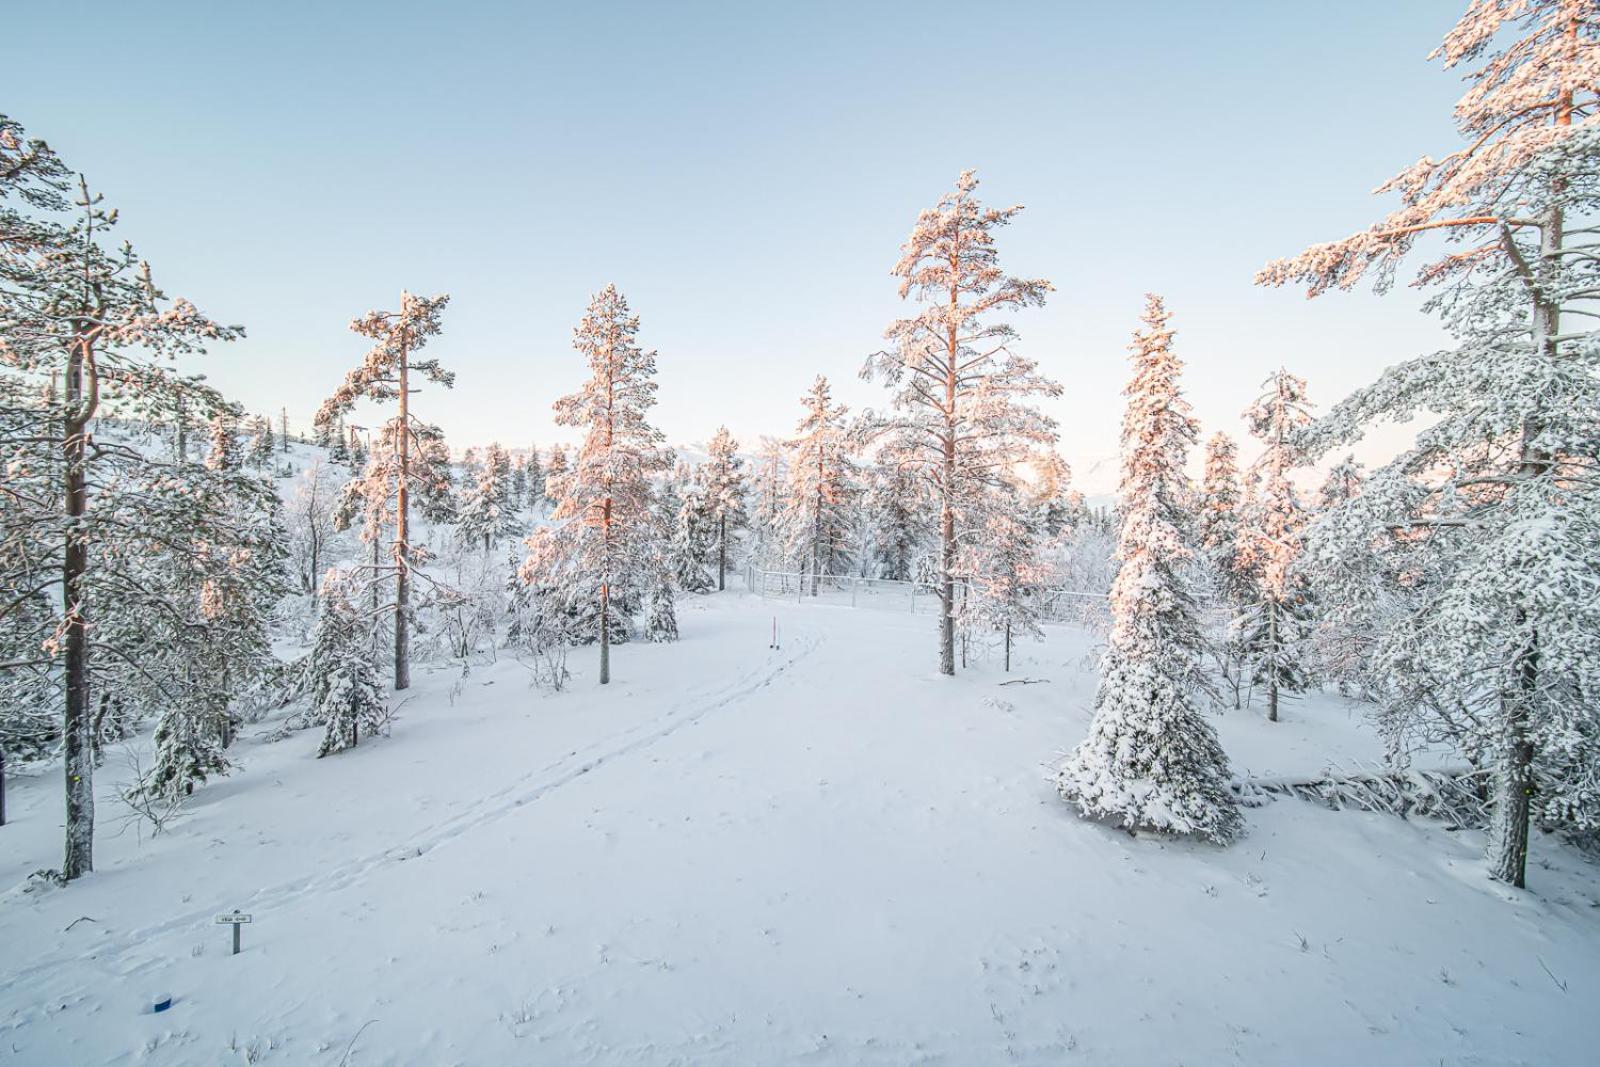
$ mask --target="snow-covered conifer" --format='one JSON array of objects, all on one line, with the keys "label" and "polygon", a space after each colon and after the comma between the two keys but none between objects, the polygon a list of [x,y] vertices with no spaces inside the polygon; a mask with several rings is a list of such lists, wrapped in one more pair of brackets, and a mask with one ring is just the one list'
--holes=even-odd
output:
[{"label": "snow-covered conifer", "polygon": [[362,736],[371,736],[384,728],[390,716],[360,611],[349,599],[346,582],[333,572],[325,583],[307,671],[308,720],[326,728],[318,753],[319,758],[357,745]]},{"label": "snow-covered conifer", "polygon": [[463,471],[466,482],[460,495],[455,518],[458,536],[466,544],[479,544],[486,553],[495,541],[514,535],[520,527],[515,508],[509,455],[497,441],[491,444],[480,457],[471,449]]},{"label": "snow-covered conifer", "polygon": [[[27,688],[31,703],[59,707],[66,791],[66,847],[61,876],[70,881],[92,870],[94,806],[93,755],[97,738],[91,692],[110,703],[144,704],[152,678],[163,688],[182,684],[165,673],[168,666],[192,659],[198,635],[182,627],[140,629],[133,620],[176,622],[189,607],[187,592],[154,584],[147,564],[157,553],[204,573],[207,559],[228,554],[233,489],[248,489],[229,472],[191,471],[219,489],[193,496],[178,472],[191,473],[182,457],[164,460],[110,440],[90,442],[92,420],[105,414],[165,425],[184,397],[197,418],[208,419],[226,409],[213,389],[173,371],[170,356],[199,353],[209,341],[232,339],[240,331],[213,323],[184,300],[168,301],[129,246],[107,241],[116,216],[43,143],[0,116],[0,367],[40,386],[55,377],[61,384],[48,409],[18,416],[34,430],[8,438],[4,466],[8,514],[0,529],[0,564],[26,567],[0,574],[0,586],[22,598],[29,610],[4,614],[0,644],[28,650],[3,672],[7,700]],[[167,642],[160,657],[150,653],[156,639]],[[209,543],[204,557],[188,546]]]},{"label": "snow-covered conifer", "polygon": [[1061,795],[1090,817],[1113,819],[1124,825],[1230,841],[1242,831],[1242,821],[1229,785],[1228,761],[1199,704],[1206,686],[1200,663],[1203,643],[1187,576],[1194,553],[1185,536],[1193,523],[1182,505],[1189,492],[1184,465],[1197,428],[1180,388],[1181,363],[1172,351],[1169,317],[1159,297],[1151,295],[1132,347],[1134,368],[1122,430],[1122,466],[1117,554],[1121,564],[1111,591],[1112,624],[1088,737],[1063,761],[1056,780]]},{"label": "snow-covered conifer", "polygon": [[381,470],[392,475],[394,487],[392,573],[395,584],[394,635],[394,686],[397,691],[410,687],[410,628],[412,569],[417,563],[410,535],[410,494],[415,490],[411,458],[413,446],[425,447],[418,434],[426,426],[410,413],[412,373],[449,388],[455,376],[441,367],[437,359],[416,359],[416,353],[441,330],[441,317],[449,296],[419,297],[402,291],[399,311],[372,311],[352,321],[349,329],[375,341],[360,365],[350,371],[338,389],[323,403],[315,418],[323,424],[352,410],[363,399],[375,402],[396,401],[397,413],[383,425],[383,435],[392,448]]},{"label": "snow-covered conifer", "polygon": [[892,272],[901,278],[901,299],[915,297],[924,310],[891,324],[885,334],[892,347],[869,358],[863,375],[881,377],[894,391],[894,417],[875,420],[877,431],[893,433],[896,446],[884,459],[909,468],[930,483],[939,508],[937,521],[940,671],[951,676],[955,671],[954,620],[958,555],[963,532],[980,530],[989,523],[985,504],[1001,498],[988,491],[1026,459],[1033,448],[1055,444],[1054,422],[1028,404],[1034,398],[1059,395],[1060,386],[1039,374],[1035,364],[1009,348],[1017,336],[1013,326],[993,320],[994,314],[1042,304],[1052,287],[1047,280],[1008,277],[999,266],[994,234],[1021,210],[1020,205],[1001,210],[982,207],[975,194],[979,179],[968,169],[935,208],[923,211]]},{"label": "snow-covered conifer", "polygon": [[580,591],[596,612],[595,629],[600,645],[600,684],[609,683],[613,606],[639,601],[662,581],[664,532],[652,509],[650,478],[671,462],[660,432],[648,422],[648,412],[655,402],[655,353],[637,345],[639,321],[614,285],[607,285],[591,302],[574,335],[574,346],[585,358],[592,376],[581,390],[555,402],[556,424],[584,429],[586,435],[570,472],[555,476],[557,450],[552,449],[549,471],[558,500],[549,525],[539,527],[528,540],[529,556],[520,570],[524,580],[573,604]]},{"label": "snow-covered conifer", "polygon": [[1326,511],[1343,505],[1351,501],[1359,494],[1367,476],[1365,466],[1351,454],[1329,469],[1317,494],[1317,511]]},{"label": "snow-covered conifer", "polygon": [[1013,642],[1021,636],[1042,637],[1038,591],[1046,573],[1040,558],[1038,532],[1029,522],[1034,517],[1022,504],[1020,487],[1010,486],[995,491],[1010,494],[1013,498],[985,509],[988,519],[983,530],[964,544],[960,567],[968,590],[959,607],[958,622],[964,631],[987,630],[1002,635],[1005,671],[1010,671]]},{"label": "snow-covered conifer", "polygon": [[531,445],[529,450],[525,466],[525,484],[527,507],[536,510],[544,504],[547,498],[546,487],[547,476],[540,458],[540,454],[536,445]]},{"label": "snow-covered conifer", "polygon": [[845,418],[848,408],[833,401],[828,380],[820,374],[802,401],[806,410],[789,445],[787,489],[778,521],[787,551],[815,597],[823,576],[849,573],[854,556],[850,502],[857,489],[857,471]]},{"label": "snow-covered conifer", "polygon": [[714,557],[717,545],[712,503],[700,472],[686,472],[684,477],[676,482],[674,495],[678,501],[678,506],[670,517],[671,533],[668,552],[669,566],[677,587],[687,593],[705,593],[711,591],[713,584],[707,568],[707,561]]},{"label": "snow-covered conifer", "polygon": [[649,594],[649,607],[644,634],[645,640],[654,643],[664,643],[678,640],[679,633],[675,610],[673,582],[665,579],[668,570],[662,566],[661,573]]},{"label": "snow-covered conifer", "polygon": [[1420,282],[1443,285],[1432,304],[1458,339],[1457,348],[1404,361],[1337,405],[1306,436],[1313,457],[1350,443],[1371,423],[1427,411],[1440,421],[1418,434],[1415,446],[1372,474],[1359,497],[1320,516],[1310,537],[1318,580],[1350,603],[1381,603],[1383,594],[1366,586],[1374,541],[1407,559],[1415,605],[1383,619],[1371,660],[1387,681],[1391,747],[1403,752],[1409,738],[1445,736],[1494,771],[1495,816],[1489,848],[1491,874],[1517,887],[1524,884],[1532,812],[1573,825],[1600,824],[1595,778],[1597,725],[1593,693],[1600,668],[1600,610],[1593,548],[1596,390],[1595,334],[1567,314],[1589,314],[1600,289],[1600,244],[1585,220],[1600,207],[1600,100],[1593,71],[1600,65],[1600,9],[1585,0],[1475,0],[1433,54],[1449,67],[1476,63],[1454,114],[1464,146],[1440,157],[1424,156],[1379,189],[1399,194],[1401,205],[1368,230],[1266,266],[1259,283],[1304,282],[1311,295],[1353,286],[1370,270],[1385,290],[1420,235],[1445,230],[1457,243],[1421,270]]},{"label": "snow-covered conifer", "polygon": [[1305,381],[1280,368],[1264,382],[1265,391],[1244,414],[1252,432],[1263,444],[1263,450],[1251,468],[1254,489],[1239,526],[1237,567],[1247,575],[1241,613],[1235,622],[1236,644],[1251,670],[1252,683],[1266,688],[1267,720],[1278,721],[1281,694],[1302,691],[1309,683],[1304,663],[1310,620],[1307,586],[1298,566],[1306,517],[1291,478],[1293,470],[1305,463],[1294,436],[1311,421]]},{"label": "snow-covered conifer", "polygon": [[725,589],[733,539],[748,525],[746,506],[748,489],[743,469],[743,461],[738,454],[739,445],[725,426],[720,426],[708,445],[708,459],[702,470],[708,514],[715,527],[717,586],[719,591]]},{"label": "snow-covered conifer", "polygon": [[257,469],[264,470],[271,466],[276,450],[271,421],[267,416],[254,416],[249,423],[249,440],[246,450],[245,461]]},{"label": "snow-covered conifer", "polygon": [[928,516],[934,509],[927,498],[928,491],[912,469],[896,463],[877,462],[870,468],[865,503],[870,515],[871,539],[870,553],[876,577],[904,582],[913,580],[916,563],[930,545]]}]

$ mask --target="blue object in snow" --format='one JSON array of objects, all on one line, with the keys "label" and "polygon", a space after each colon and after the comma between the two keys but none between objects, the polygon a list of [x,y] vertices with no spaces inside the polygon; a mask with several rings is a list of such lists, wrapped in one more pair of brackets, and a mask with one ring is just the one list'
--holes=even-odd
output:
[{"label": "blue object in snow", "polygon": [[164,1012],[170,1008],[172,1003],[172,997],[170,993],[160,993],[154,997],[152,1006],[153,1012],[158,1013]]}]

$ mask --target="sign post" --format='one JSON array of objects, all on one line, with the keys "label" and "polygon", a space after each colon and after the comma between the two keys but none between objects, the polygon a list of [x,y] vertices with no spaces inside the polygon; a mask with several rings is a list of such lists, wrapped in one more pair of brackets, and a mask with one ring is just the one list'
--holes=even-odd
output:
[{"label": "sign post", "polygon": [[253,921],[252,915],[241,913],[236,908],[233,912],[216,916],[215,923],[222,925],[232,925],[232,955],[239,955],[241,936],[240,929],[242,925]]}]

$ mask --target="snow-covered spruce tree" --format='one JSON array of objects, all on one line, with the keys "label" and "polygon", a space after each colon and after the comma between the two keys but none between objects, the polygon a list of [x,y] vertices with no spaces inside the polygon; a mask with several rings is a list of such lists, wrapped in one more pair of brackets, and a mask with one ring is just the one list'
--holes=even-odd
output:
[{"label": "snow-covered spruce tree", "polygon": [[753,561],[765,570],[787,566],[782,518],[788,483],[787,444],[778,439],[763,435],[751,482],[755,491],[749,507],[750,554]]},{"label": "snow-covered spruce tree", "polygon": [[827,378],[819,375],[802,402],[806,409],[788,446],[788,481],[778,520],[788,558],[793,561],[812,597],[818,595],[822,576],[848,573],[853,559],[851,498],[857,491],[857,471],[845,418],[848,408],[833,401]]},{"label": "snow-covered spruce tree", "polygon": [[1491,875],[1514,886],[1524,886],[1531,813],[1576,827],[1600,823],[1594,692],[1600,648],[1594,522],[1596,334],[1581,328],[1600,293],[1600,242],[1589,223],[1600,203],[1600,103],[1594,71],[1600,66],[1600,9],[1586,0],[1476,0],[1433,54],[1447,66],[1476,65],[1454,113],[1464,146],[1437,159],[1424,156],[1379,189],[1399,194],[1401,205],[1370,229],[1268,265],[1257,277],[1259,284],[1305,283],[1311,296],[1357,284],[1370,270],[1384,290],[1420,235],[1441,230],[1458,246],[1420,271],[1419,283],[1441,287],[1431,304],[1458,338],[1458,348],[1405,361],[1334,407],[1306,437],[1314,457],[1349,443],[1371,422],[1429,412],[1440,420],[1417,435],[1416,445],[1373,473],[1360,497],[1319,517],[1311,535],[1318,575],[1335,596],[1378,599],[1338,576],[1371,572],[1340,564],[1354,554],[1368,558],[1374,538],[1390,537],[1393,551],[1410,557],[1418,608],[1388,620],[1373,652],[1374,665],[1388,675],[1390,735],[1447,736],[1494,770],[1494,817],[1488,848]]},{"label": "snow-covered spruce tree", "polygon": [[1201,662],[1203,643],[1188,575],[1194,554],[1186,535],[1193,522],[1182,506],[1188,491],[1185,465],[1197,428],[1180,388],[1181,363],[1172,351],[1169,317],[1159,297],[1151,295],[1132,346],[1134,374],[1125,392],[1128,401],[1122,428],[1122,464],[1117,555],[1121,563],[1111,591],[1112,628],[1104,656],[1089,736],[1062,762],[1056,781],[1061,795],[1088,816],[1115,820],[1128,827],[1194,835],[1225,843],[1240,835],[1244,826],[1229,786],[1228,761],[1199,704],[1206,689]]},{"label": "snow-covered spruce tree", "polygon": [[1211,646],[1234,709],[1240,707],[1244,685],[1238,629],[1233,625],[1244,613],[1253,583],[1241,548],[1243,500],[1236,444],[1228,434],[1219,431],[1207,440],[1197,520],[1198,553],[1209,584],[1210,599],[1216,604],[1221,619],[1215,626]]},{"label": "snow-covered spruce tree", "polygon": [[530,445],[525,465],[525,485],[527,506],[532,510],[536,510],[542,506],[546,499],[546,473],[541,463],[539,451],[536,445]]},{"label": "snow-covered spruce tree", "polygon": [[1040,556],[1038,532],[1030,522],[1033,517],[1023,505],[1020,486],[1009,486],[992,491],[1010,494],[1014,499],[998,502],[986,510],[989,517],[983,532],[964,543],[960,571],[966,576],[967,594],[959,606],[958,625],[966,632],[984,630],[1001,635],[1005,670],[1010,672],[1013,641],[1020,636],[1043,637],[1037,591],[1046,576]]},{"label": "snow-covered spruce tree", "polygon": [[1229,435],[1219,431],[1207,440],[1205,447],[1205,461],[1197,526],[1197,537],[1202,555],[1216,586],[1229,601],[1238,602],[1241,593],[1237,560],[1241,502],[1240,472],[1237,463],[1237,445]]},{"label": "snow-covered spruce tree", "polygon": [[317,754],[319,758],[357,745],[362,736],[371,736],[385,728],[390,715],[367,637],[366,624],[347,593],[347,582],[331,571],[325,585],[308,665],[307,688],[309,722],[325,726],[325,733]]},{"label": "snow-covered spruce tree", "polygon": [[157,449],[132,448],[111,432],[93,440],[89,426],[97,416],[113,416],[121,426],[168,420],[182,394],[197,418],[206,419],[226,407],[219,396],[197,379],[181,379],[172,368],[172,357],[199,353],[206,343],[239,334],[205,318],[186,301],[167,301],[129,246],[106,247],[114,217],[80,178],[74,192],[66,169],[48,148],[6,118],[0,123],[0,366],[8,378],[33,383],[36,397],[53,376],[61,385],[34,425],[43,431],[8,439],[3,494],[12,512],[0,535],[8,544],[0,559],[26,568],[0,577],[0,627],[13,632],[2,643],[28,652],[4,671],[8,699],[27,686],[34,704],[62,708],[60,733],[66,782],[66,850],[61,875],[71,881],[92,870],[96,693],[106,714],[146,715],[182,683],[170,667],[191,658],[206,635],[187,625],[185,592],[152,584],[145,563],[162,554],[182,556],[201,541],[221,555],[233,531],[232,471],[210,476],[219,492],[193,494],[189,469]]},{"label": "snow-covered spruce tree", "polygon": [[394,491],[394,538],[392,554],[395,589],[394,629],[394,688],[399,691],[410,687],[410,593],[415,559],[410,534],[410,495],[413,490],[411,456],[413,444],[423,448],[419,433],[425,426],[410,413],[412,373],[448,388],[453,385],[454,374],[444,370],[436,359],[418,360],[414,354],[441,331],[440,318],[449,296],[421,297],[402,292],[398,311],[372,311],[352,321],[349,329],[376,341],[359,366],[350,371],[338,389],[323,403],[315,418],[322,424],[351,411],[361,399],[376,402],[397,401],[397,412],[384,426],[385,440],[392,444],[391,461],[383,466],[392,470]]},{"label": "snow-covered spruce tree", "polygon": [[983,208],[975,194],[979,179],[968,169],[935,208],[923,211],[892,272],[901,279],[900,295],[925,305],[919,314],[893,322],[885,333],[892,347],[869,358],[862,375],[882,378],[894,391],[893,416],[874,419],[876,432],[895,434],[893,461],[913,470],[930,483],[940,511],[937,520],[940,671],[951,676],[955,671],[954,614],[960,537],[987,526],[986,504],[997,498],[987,491],[1035,448],[1055,444],[1054,423],[1026,403],[1033,398],[1060,395],[1060,386],[1037,373],[1035,364],[1008,349],[1017,336],[1011,325],[994,321],[992,315],[1041,304],[1052,287],[1048,281],[1007,276],[999,266],[994,234],[1021,210],[1020,205],[1001,210]]},{"label": "snow-covered spruce tree", "polygon": [[561,497],[559,487],[572,471],[566,448],[559,443],[551,445],[544,468],[545,484],[545,499],[553,503]]},{"label": "snow-covered spruce tree", "polygon": [[[574,346],[585,358],[592,376],[579,392],[560,398],[554,406],[557,425],[584,428],[585,438],[570,472],[552,476],[552,489],[559,494],[550,524],[536,529],[527,542],[529,554],[521,569],[522,578],[546,594],[576,604],[579,593],[596,609],[595,629],[600,647],[599,684],[609,684],[613,600],[636,603],[662,582],[664,533],[652,510],[650,478],[666,469],[671,455],[662,447],[663,435],[647,421],[648,412],[655,402],[656,356],[637,345],[639,320],[615,286],[608,284],[592,301],[574,334]],[[549,471],[555,472],[557,451],[552,449]]]},{"label": "snow-covered spruce tree", "polygon": [[707,561],[714,556],[717,547],[715,521],[712,511],[712,503],[699,471],[685,471],[682,479],[675,479],[675,496],[679,503],[673,514],[662,518],[671,522],[671,531],[667,562],[675,583],[683,592],[700,594],[711,591],[713,584],[707,568]]},{"label": "snow-covered spruce tree", "polygon": [[731,436],[726,426],[720,426],[708,445],[708,458],[702,469],[710,519],[715,524],[716,550],[717,590],[725,590],[733,540],[748,524],[746,508],[748,488],[743,468],[743,461],[738,454],[739,442]]},{"label": "snow-covered spruce tree", "polygon": [[249,422],[249,440],[246,451],[246,462],[261,471],[271,467],[276,449],[270,418],[263,416],[255,416]]},{"label": "snow-covered spruce tree", "polygon": [[468,462],[463,472],[466,482],[460,495],[455,518],[458,537],[466,544],[481,544],[483,551],[488,552],[496,541],[513,536],[521,526],[516,514],[511,476],[510,456],[498,442],[491,444],[475,462]]},{"label": "snow-covered spruce tree", "polygon": [[664,566],[658,566],[658,575],[649,595],[649,607],[644,634],[645,641],[656,643],[678,641],[679,633],[676,617],[673,583],[669,579],[669,569]]},{"label": "snow-covered spruce tree", "polygon": [[1304,661],[1311,622],[1307,584],[1298,567],[1307,517],[1291,480],[1292,470],[1304,464],[1304,458],[1293,437],[1311,421],[1305,381],[1280,368],[1264,382],[1265,392],[1244,412],[1247,423],[1264,448],[1250,470],[1255,488],[1238,529],[1236,566],[1248,576],[1240,612],[1234,623],[1235,644],[1251,672],[1251,683],[1266,690],[1268,721],[1278,722],[1281,694],[1302,692],[1309,683]]},{"label": "snow-covered spruce tree", "polygon": [[896,463],[875,462],[869,470],[865,503],[870,515],[872,536],[870,550],[873,571],[878,578],[906,583],[913,579],[916,560],[925,553],[930,543],[928,517],[931,511],[927,487],[920,482],[914,470]]},{"label": "snow-covered spruce tree", "polygon": [[527,480],[526,461],[520,457],[515,457],[511,464],[509,490],[513,509],[519,509],[524,506],[527,498]]}]

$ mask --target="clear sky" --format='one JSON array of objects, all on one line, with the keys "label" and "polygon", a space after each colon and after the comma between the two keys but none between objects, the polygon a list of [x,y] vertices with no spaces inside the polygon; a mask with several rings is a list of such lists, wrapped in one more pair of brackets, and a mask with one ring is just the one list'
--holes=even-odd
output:
[{"label": "clear sky", "polygon": [[1002,238],[1002,263],[1014,273],[1051,278],[1058,290],[1047,306],[1016,317],[1025,351],[1061,382],[1062,451],[1094,492],[1109,484],[1092,466],[1115,451],[1126,344],[1148,289],[1166,295],[1204,430],[1243,431],[1237,415],[1279,363],[1305,376],[1323,406],[1393,362],[1442,342],[1413,290],[1304,299],[1298,291],[1253,289],[1251,275],[1266,260],[1369,224],[1389,205],[1367,191],[1421,154],[1448,151],[1459,77],[1424,59],[1465,6],[1463,0],[944,4],[836,3],[80,3],[61,0],[7,10],[3,109],[45,138],[121,210],[123,232],[152,263],[162,288],[249,332],[204,360],[210,378],[255,411],[288,409],[299,427],[365,348],[345,324],[367,308],[394,306],[399,289],[453,294],[434,353],[459,375],[453,394],[430,388],[416,406],[458,446],[552,440],[551,402],[585,374],[569,337],[592,292],[612,280],[626,293],[660,362],[658,421],[674,443],[702,442],[722,422],[744,440],[792,429],[801,392],[822,372],[853,407],[883,404],[885,391],[856,375],[900,306],[889,270],[920,208],[932,205],[964,167],[977,167],[990,202],[1028,206]]}]

